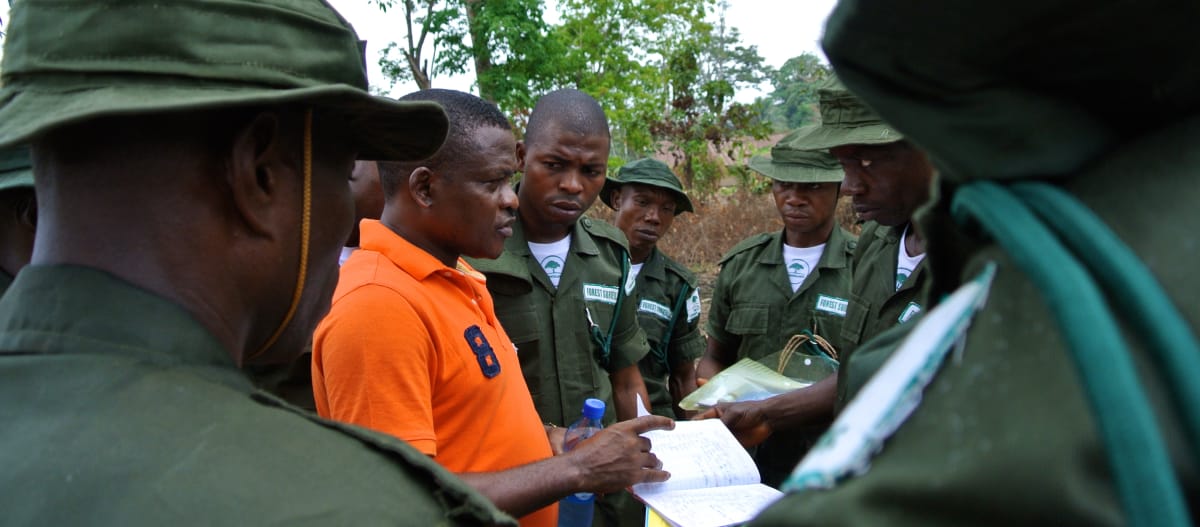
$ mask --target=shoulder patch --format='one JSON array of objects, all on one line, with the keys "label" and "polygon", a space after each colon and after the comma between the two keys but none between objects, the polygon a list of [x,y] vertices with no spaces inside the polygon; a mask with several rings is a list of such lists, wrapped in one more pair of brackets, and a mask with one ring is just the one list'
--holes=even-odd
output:
[{"label": "shoulder patch", "polygon": [[768,243],[771,239],[774,233],[763,233],[755,235],[743,240],[737,244],[725,254],[719,262],[722,265],[739,254],[748,250]]},{"label": "shoulder patch", "polygon": [[686,302],[687,318],[687,322],[690,323],[696,320],[700,316],[701,308],[701,303],[699,295],[699,288],[697,286],[689,296]]}]

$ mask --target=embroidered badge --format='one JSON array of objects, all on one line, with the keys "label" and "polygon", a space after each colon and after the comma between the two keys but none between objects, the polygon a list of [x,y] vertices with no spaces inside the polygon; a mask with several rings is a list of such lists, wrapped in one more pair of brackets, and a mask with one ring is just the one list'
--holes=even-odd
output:
[{"label": "embroidered badge", "polygon": [[479,365],[484,376],[491,379],[500,373],[501,369],[498,359],[488,341],[478,325],[472,325],[465,330],[464,336],[468,344],[476,356]]},{"label": "embroidered badge", "polygon": [[914,302],[910,302],[902,312],[898,318],[898,323],[904,323],[922,311],[922,307],[918,304]]},{"label": "embroidered badge", "polygon": [[701,303],[697,287],[691,294],[686,301],[687,317],[687,322],[689,323],[695,320],[700,316],[701,310]]},{"label": "embroidered badge", "polygon": [[664,320],[670,320],[671,316],[671,310],[669,307],[659,303],[648,300],[642,300],[639,305],[638,311],[653,315]]},{"label": "embroidered badge", "polygon": [[595,301],[615,305],[620,292],[618,288],[614,286],[609,286],[594,284],[585,284],[583,286],[584,301]]},{"label": "embroidered badge", "polygon": [[844,317],[846,316],[848,307],[848,300],[836,297],[828,296],[821,293],[816,301],[815,310],[825,312]]}]

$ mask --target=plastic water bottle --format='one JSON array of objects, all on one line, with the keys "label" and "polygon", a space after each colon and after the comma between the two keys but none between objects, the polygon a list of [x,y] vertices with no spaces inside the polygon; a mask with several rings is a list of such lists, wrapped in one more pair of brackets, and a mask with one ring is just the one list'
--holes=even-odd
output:
[{"label": "plastic water bottle", "polygon": [[[602,419],[606,409],[604,401],[594,398],[590,398],[585,401],[581,417],[569,426],[564,436],[563,445],[563,452],[569,451],[581,442],[595,434],[602,429]],[[559,501],[559,527],[591,527],[594,509],[594,493],[575,493]]]}]

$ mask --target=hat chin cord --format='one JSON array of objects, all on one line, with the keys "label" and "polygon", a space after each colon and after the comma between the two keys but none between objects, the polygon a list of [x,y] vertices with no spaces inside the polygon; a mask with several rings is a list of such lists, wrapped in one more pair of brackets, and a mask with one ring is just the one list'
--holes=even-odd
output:
[{"label": "hat chin cord", "polygon": [[312,182],[312,109],[308,108],[305,112],[303,148],[303,193],[300,258],[299,271],[291,303],[284,317],[269,339],[256,351],[243,359],[243,362],[256,358],[264,353],[277,342],[294,317],[299,305],[305,285],[309,251],[311,218]]}]

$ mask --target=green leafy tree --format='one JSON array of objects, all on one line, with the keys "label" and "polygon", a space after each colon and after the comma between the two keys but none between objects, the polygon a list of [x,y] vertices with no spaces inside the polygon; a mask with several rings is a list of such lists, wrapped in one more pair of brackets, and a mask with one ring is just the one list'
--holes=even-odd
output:
[{"label": "green leafy tree", "polygon": [[829,66],[823,63],[817,56],[810,53],[805,53],[788,60],[777,70],[771,72],[770,79],[774,89],[767,98],[771,105],[772,118],[784,127],[790,129],[795,129],[819,120],[817,101],[817,88],[820,82],[832,75]]},{"label": "green leafy tree", "polygon": [[422,89],[431,88],[437,75],[463,74],[473,68],[480,97],[494,102],[517,117],[528,112],[537,94],[551,88],[555,58],[561,55],[554,39],[550,38],[550,27],[543,21],[543,0],[379,0],[369,0],[382,10],[403,9],[405,17],[403,44],[392,43],[385,48],[379,60],[383,73],[393,82],[412,80]]},{"label": "green leafy tree", "polygon": [[723,176],[727,175],[726,160],[734,161],[735,170],[741,170],[740,159],[746,155],[750,147],[749,139],[763,139],[771,132],[757,105],[738,103],[733,100],[738,89],[754,86],[764,81],[768,72],[755,46],[742,46],[738,29],[725,27],[723,12],[725,7],[722,3],[718,24],[695,24],[682,40],[675,42],[667,58],[665,73],[670,82],[669,110],[659,119],[652,123],[651,131],[662,147],[673,157],[686,185],[712,191]]}]

